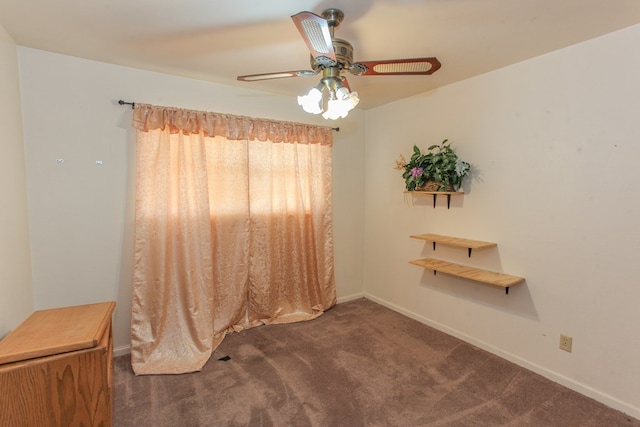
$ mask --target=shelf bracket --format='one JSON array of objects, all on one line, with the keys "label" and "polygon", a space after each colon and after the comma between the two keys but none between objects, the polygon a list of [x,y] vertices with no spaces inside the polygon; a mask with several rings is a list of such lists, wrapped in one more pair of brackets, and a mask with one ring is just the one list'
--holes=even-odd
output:
[{"label": "shelf bracket", "polygon": [[468,256],[470,259],[472,252],[472,248],[468,248]]},{"label": "shelf bracket", "polygon": [[[450,209],[451,195],[452,194],[446,194],[447,198],[447,209]],[[434,209],[436,207],[437,195],[438,194],[433,194],[433,205]]]},{"label": "shelf bracket", "polygon": [[433,249],[435,252],[436,248],[436,243],[437,242],[433,241]]}]

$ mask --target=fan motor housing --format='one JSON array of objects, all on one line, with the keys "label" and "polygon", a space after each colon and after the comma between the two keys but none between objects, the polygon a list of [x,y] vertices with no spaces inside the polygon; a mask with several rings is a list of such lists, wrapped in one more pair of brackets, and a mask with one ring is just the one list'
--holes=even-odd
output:
[{"label": "fan motor housing", "polygon": [[[348,41],[341,39],[335,38],[332,39],[332,43],[336,58],[340,70],[350,68],[353,61],[353,47]],[[320,70],[328,64],[322,63],[316,59],[311,55],[311,66],[314,71]]]}]

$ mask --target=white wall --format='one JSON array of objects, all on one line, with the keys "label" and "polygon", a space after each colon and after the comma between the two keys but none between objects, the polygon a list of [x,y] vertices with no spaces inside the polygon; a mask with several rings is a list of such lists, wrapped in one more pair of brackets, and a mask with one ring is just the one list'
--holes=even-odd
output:
[{"label": "white wall", "polygon": [[35,303],[38,309],[111,300],[117,301],[114,325],[114,345],[120,351],[129,345],[129,335],[133,234],[133,206],[135,135],[131,127],[131,108],[117,105],[119,99],[159,105],[302,122],[313,120],[318,124],[340,126],[334,140],[334,229],[336,278],[338,297],[343,299],[362,294],[362,256],[364,193],[364,113],[355,111],[344,121],[329,123],[300,111],[294,99],[275,96],[247,89],[225,86],[96,62],[25,48],[19,48],[23,103]]},{"label": "white wall", "polygon": [[2,132],[0,139],[0,184],[0,248],[0,339],[3,337],[31,314],[33,307],[27,212],[26,182],[20,101],[18,62],[16,45],[4,28],[0,25],[0,95],[0,128]]},{"label": "white wall", "polygon": [[[640,176],[637,171],[640,154],[640,56],[636,54],[640,38],[639,25],[590,41],[367,112],[366,173],[365,292],[374,299],[536,371],[636,417],[640,417],[640,341],[638,337],[640,321],[640,225]],[[404,183],[398,171],[392,169],[399,154],[409,156],[414,143],[424,149],[449,137],[461,158],[471,163],[473,174],[464,185],[465,196],[453,198],[449,211],[442,199],[434,210],[431,199],[403,196]],[[406,262],[426,255],[526,277],[526,283],[511,289],[509,296],[499,289],[421,269]],[[476,252],[468,259],[465,250],[439,246],[434,253],[430,244],[408,238],[409,234],[432,233],[498,242],[498,248]],[[558,349],[560,332],[574,337],[572,354]]]},{"label": "white wall", "polygon": [[[363,282],[368,296],[516,362],[639,418],[640,344],[637,339],[640,291],[636,284],[640,268],[639,186],[635,162],[640,156],[640,79],[635,78],[640,60],[634,53],[640,38],[640,25],[365,113],[356,111],[340,124],[334,147],[334,218],[337,286],[341,300],[361,294]],[[115,326],[116,348],[128,345],[133,218],[132,187],[134,137],[130,126],[131,110],[117,105],[118,99],[287,120],[308,121],[314,118],[299,111],[288,98],[94,62],[19,47],[35,306],[45,308],[115,299],[118,303]],[[472,163],[474,174],[465,185],[465,196],[454,199],[448,211],[441,201],[434,210],[430,199],[406,198],[400,173],[392,169],[398,154],[408,154],[414,142],[423,148],[449,137],[463,159]],[[437,233],[498,242],[498,248],[477,252],[467,259],[465,251],[439,247],[434,256],[527,277],[527,283],[512,289],[508,297],[500,290],[424,271],[406,261],[433,253],[428,245],[408,238],[409,233]],[[0,110],[14,115],[9,123],[20,123],[15,111],[18,95],[0,101]],[[574,337],[573,354],[557,350],[560,332]],[[4,174],[16,167],[15,145],[3,143],[4,161],[13,158],[12,166],[0,168]],[[12,67],[5,36],[1,53],[3,67]],[[1,296],[27,288],[6,285],[3,277]],[[0,83],[16,93],[12,78],[0,77]],[[15,324],[22,320],[18,313],[9,319]]]}]

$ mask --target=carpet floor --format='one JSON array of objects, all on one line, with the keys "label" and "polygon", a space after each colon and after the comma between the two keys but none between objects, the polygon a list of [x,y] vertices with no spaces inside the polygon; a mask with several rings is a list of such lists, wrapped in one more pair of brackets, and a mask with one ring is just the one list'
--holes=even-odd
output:
[{"label": "carpet floor", "polygon": [[640,426],[639,421],[523,368],[366,299],[360,299],[336,306],[315,320],[294,324],[261,326],[240,333],[228,335],[201,372],[191,374],[134,376],[128,355],[114,359],[114,427],[171,426],[407,426],[592,426],[596,427]]}]

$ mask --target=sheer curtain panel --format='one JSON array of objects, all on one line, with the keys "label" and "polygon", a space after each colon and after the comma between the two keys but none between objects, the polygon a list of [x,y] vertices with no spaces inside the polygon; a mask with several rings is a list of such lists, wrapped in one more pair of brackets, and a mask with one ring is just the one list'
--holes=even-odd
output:
[{"label": "sheer curtain panel", "polygon": [[335,304],[331,202],[331,128],[138,104],[134,108],[134,125],[137,135],[135,253],[132,308],[131,357],[135,374],[171,374],[199,371],[228,331],[238,331],[263,324],[293,322],[313,319]]}]

